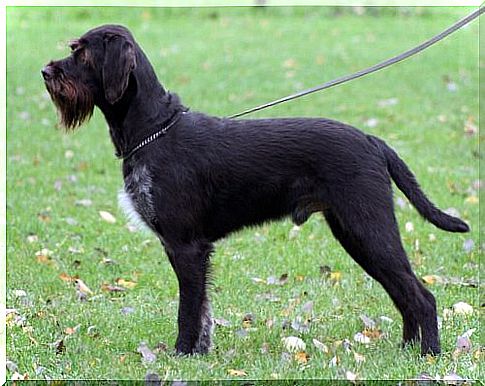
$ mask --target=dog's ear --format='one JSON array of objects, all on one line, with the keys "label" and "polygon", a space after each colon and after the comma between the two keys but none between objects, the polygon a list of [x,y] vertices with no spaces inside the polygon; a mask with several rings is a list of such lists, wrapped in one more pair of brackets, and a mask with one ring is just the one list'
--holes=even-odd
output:
[{"label": "dog's ear", "polygon": [[105,49],[104,60],[102,71],[104,92],[106,100],[111,104],[117,102],[123,95],[128,85],[129,77],[130,73],[136,66],[135,46],[124,37],[120,35],[111,35],[104,38],[104,45]]}]

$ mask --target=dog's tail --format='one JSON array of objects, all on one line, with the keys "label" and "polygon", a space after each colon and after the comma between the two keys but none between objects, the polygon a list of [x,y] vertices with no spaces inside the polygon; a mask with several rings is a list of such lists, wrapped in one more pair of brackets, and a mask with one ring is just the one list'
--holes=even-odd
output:
[{"label": "dog's tail", "polygon": [[400,159],[396,152],[380,139],[369,135],[370,140],[380,148],[387,162],[387,168],[390,175],[398,187],[415,207],[420,215],[441,229],[452,232],[469,232],[469,226],[464,222],[458,218],[449,215],[440,210],[429,200],[421,189],[413,174],[409,169],[402,159]]}]

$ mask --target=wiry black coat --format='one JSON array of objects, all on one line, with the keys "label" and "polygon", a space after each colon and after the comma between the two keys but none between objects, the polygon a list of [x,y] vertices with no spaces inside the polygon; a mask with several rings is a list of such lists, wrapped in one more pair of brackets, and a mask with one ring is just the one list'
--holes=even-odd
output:
[{"label": "wiry black coat", "polygon": [[[75,127],[90,116],[94,104],[102,110],[109,125],[111,137],[117,152],[125,156],[123,167],[125,190],[120,199],[131,215],[151,228],[161,240],[177,276],[180,290],[179,333],[176,344],[177,352],[185,354],[207,352],[210,346],[211,318],[206,286],[212,242],[242,227],[290,216],[296,224],[303,224],[314,211],[323,213],[334,235],[350,255],[373,277],[382,284],[403,316],[403,343],[421,341],[422,354],[440,352],[434,297],[414,275],[401,243],[393,209],[391,177],[423,216],[440,228],[455,232],[469,231],[465,223],[440,211],[427,199],[404,162],[383,141],[342,123],[320,118],[238,120],[222,119],[195,112],[183,113],[186,109],[176,95],[166,92],[159,82],[148,60],[129,32],[121,26],[103,26],[90,31],[75,42],[74,53],[66,59],[50,63],[43,71],[47,87],[60,112],[62,122],[68,127]],[[167,133],[130,154],[130,150],[161,128],[171,126]]]}]

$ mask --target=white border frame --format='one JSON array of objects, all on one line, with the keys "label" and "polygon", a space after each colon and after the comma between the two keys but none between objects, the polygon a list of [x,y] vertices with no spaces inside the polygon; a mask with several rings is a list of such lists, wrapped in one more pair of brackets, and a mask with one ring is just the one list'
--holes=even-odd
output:
[{"label": "white border frame", "polygon": [[[0,386],[6,382],[6,322],[5,318],[6,308],[6,170],[7,166],[6,149],[6,23],[6,7],[21,6],[145,6],[155,7],[234,6],[255,6],[255,0],[184,0],[182,4],[180,0],[145,0],[141,1],[129,0],[74,0],[66,4],[65,0],[6,0],[5,4],[0,6],[0,26],[4,26],[0,31],[0,87],[1,91],[0,98]],[[474,6],[478,7],[482,4],[482,0],[365,0],[361,1],[349,0],[302,0],[298,1],[292,0],[267,0],[266,6],[309,6],[313,5],[330,6],[418,6],[422,7],[433,6]]]}]

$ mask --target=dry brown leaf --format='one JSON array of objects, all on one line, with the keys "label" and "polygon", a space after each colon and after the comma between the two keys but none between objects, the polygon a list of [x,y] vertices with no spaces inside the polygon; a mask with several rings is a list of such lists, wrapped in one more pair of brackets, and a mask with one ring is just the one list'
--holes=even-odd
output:
[{"label": "dry brown leaf", "polygon": [[365,356],[356,352],[353,352],[354,358],[355,361],[359,363],[361,363],[365,361]]},{"label": "dry brown leaf", "polygon": [[301,351],[294,354],[294,360],[301,364],[305,364],[308,362],[309,358],[309,353],[308,355],[305,351]]},{"label": "dry brown leaf", "polygon": [[103,283],[101,286],[101,290],[103,291],[110,292],[121,292],[126,291],[126,288],[119,286],[112,285],[107,283]]},{"label": "dry brown leaf", "polygon": [[52,267],[56,266],[56,264],[49,256],[45,255],[37,255],[36,258],[38,263],[44,264]]},{"label": "dry brown leaf", "polygon": [[422,280],[425,284],[432,285],[436,283],[437,284],[441,284],[444,282],[443,278],[437,275],[426,275],[422,277]]},{"label": "dry brown leaf", "polygon": [[228,373],[231,376],[243,377],[241,376],[247,376],[247,374],[244,370],[230,369],[229,368]]},{"label": "dry brown leaf", "polygon": [[383,335],[381,330],[377,329],[369,329],[365,328],[363,332],[364,336],[365,336],[373,340],[381,338],[382,336]]},{"label": "dry brown leaf", "polygon": [[128,280],[126,280],[122,278],[117,278],[115,281],[117,285],[124,287],[128,289],[133,289],[137,284],[136,282]]},{"label": "dry brown leaf", "polygon": [[59,273],[59,278],[64,281],[70,283],[75,282],[75,280],[79,279],[79,276],[77,275],[71,276],[64,272],[63,271],[60,275]]},{"label": "dry brown leaf", "polygon": [[330,273],[330,280],[335,284],[336,284],[341,281],[342,277],[342,273],[339,271],[335,271]]},{"label": "dry brown leaf", "polygon": [[76,325],[75,327],[68,327],[64,329],[64,333],[67,335],[72,335],[78,331],[80,327],[80,325]]},{"label": "dry brown leaf", "polygon": [[478,204],[479,202],[479,198],[475,195],[470,195],[465,199],[465,203],[470,204]]}]

